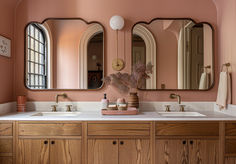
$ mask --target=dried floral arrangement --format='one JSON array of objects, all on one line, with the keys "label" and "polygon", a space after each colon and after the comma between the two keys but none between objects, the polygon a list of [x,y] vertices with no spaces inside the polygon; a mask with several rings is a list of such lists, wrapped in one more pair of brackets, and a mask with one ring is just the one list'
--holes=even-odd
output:
[{"label": "dried floral arrangement", "polygon": [[117,89],[120,93],[126,94],[132,91],[133,90],[137,90],[137,88],[141,88],[141,87],[145,81],[147,79],[151,77],[147,74],[152,74],[153,65],[150,62],[146,65],[140,62],[139,62],[133,66],[132,72],[131,74],[118,72],[119,73],[111,74],[110,75],[105,77],[103,80],[106,83],[104,84],[110,85]]}]

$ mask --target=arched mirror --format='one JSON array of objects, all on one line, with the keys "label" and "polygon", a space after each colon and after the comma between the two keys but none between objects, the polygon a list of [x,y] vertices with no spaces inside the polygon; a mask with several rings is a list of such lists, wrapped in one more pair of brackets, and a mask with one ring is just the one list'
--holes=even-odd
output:
[{"label": "arched mirror", "polygon": [[153,66],[153,71],[149,79],[145,80],[141,88],[138,89],[159,90],[207,90],[213,87],[214,81],[213,39],[213,27],[208,23],[197,23],[190,19],[171,19],[157,18],[149,22],[139,22],[134,25],[132,31],[132,66],[138,63],[148,64],[150,61]]},{"label": "arched mirror", "polygon": [[41,23],[33,22],[28,24],[25,30],[25,35],[26,39],[25,46],[25,84],[27,88],[44,90],[51,89],[99,89],[103,84],[102,79],[104,75],[104,30],[101,24],[94,22],[89,23],[81,19],[57,19],[47,19]]}]

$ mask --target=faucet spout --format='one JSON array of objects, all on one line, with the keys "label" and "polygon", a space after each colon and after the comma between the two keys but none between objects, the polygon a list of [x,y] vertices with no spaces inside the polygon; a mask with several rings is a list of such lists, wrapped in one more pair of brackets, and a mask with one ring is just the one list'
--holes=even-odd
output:
[{"label": "faucet spout", "polygon": [[181,104],[181,96],[177,94],[171,93],[170,96],[171,99],[177,98],[178,104]]},{"label": "faucet spout", "polygon": [[67,98],[68,97],[66,93],[61,93],[63,94],[57,94],[56,97],[56,103],[58,103],[59,96],[60,97]]}]

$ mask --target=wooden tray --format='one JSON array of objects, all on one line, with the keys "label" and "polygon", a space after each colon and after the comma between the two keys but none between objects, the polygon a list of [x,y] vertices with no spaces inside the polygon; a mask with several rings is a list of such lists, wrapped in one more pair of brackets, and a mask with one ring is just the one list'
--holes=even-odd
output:
[{"label": "wooden tray", "polygon": [[126,110],[112,110],[102,109],[101,111],[102,115],[137,115],[138,113],[138,109],[133,107],[130,107]]}]

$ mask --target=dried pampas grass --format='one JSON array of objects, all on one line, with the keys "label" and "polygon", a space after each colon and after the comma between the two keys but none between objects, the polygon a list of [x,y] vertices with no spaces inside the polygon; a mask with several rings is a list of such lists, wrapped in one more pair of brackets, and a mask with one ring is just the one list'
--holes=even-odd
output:
[{"label": "dried pampas grass", "polygon": [[149,64],[145,65],[140,62],[139,62],[133,66],[132,72],[131,74],[118,72],[119,73],[113,74],[111,74],[103,79],[103,80],[105,83],[105,84],[113,86],[115,88],[121,93],[125,94],[129,93],[131,89],[134,89],[141,88],[144,82],[144,80],[149,78],[151,77],[147,74],[151,74],[152,72],[153,66],[150,62]]}]

